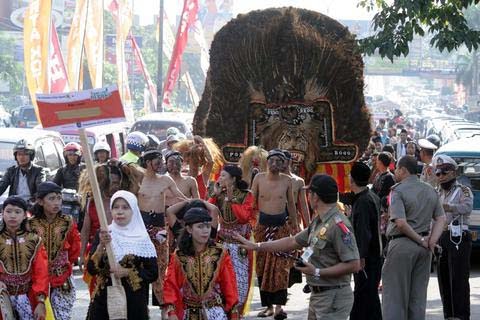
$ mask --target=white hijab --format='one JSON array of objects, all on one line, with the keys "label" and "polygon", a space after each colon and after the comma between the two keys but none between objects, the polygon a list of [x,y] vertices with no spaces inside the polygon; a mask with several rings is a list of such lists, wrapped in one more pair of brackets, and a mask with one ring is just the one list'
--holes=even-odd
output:
[{"label": "white hijab", "polygon": [[129,205],[133,214],[130,222],[125,226],[120,226],[113,221],[109,226],[111,233],[113,251],[117,262],[121,261],[125,255],[131,254],[140,257],[150,258],[157,256],[155,248],[148,234],[139,209],[135,195],[127,191],[121,190],[115,193],[111,198],[110,203],[110,210],[111,210],[116,199],[121,198],[125,200]]}]

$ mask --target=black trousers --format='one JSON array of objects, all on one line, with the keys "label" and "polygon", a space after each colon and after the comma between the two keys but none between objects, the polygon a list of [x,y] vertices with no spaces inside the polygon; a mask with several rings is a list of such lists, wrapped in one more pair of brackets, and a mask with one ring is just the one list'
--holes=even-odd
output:
[{"label": "black trousers", "polygon": [[350,316],[350,320],[382,320],[381,304],[378,292],[378,288],[381,278],[382,260],[379,256],[372,259],[367,258],[364,270],[354,274],[354,300]]},{"label": "black trousers", "polygon": [[[260,291],[261,305],[264,307],[270,307],[274,305],[282,305],[282,306],[286,305],[287,301],[287,291],[288,290],[285,289],[274,292],[268,292],[261,290]],[[262,277],[258,277],[258,283],[262,283]]]},{"label": "black trousers", "polygon": [[[441,237],[439,243],[443,250],[439,260],[439,264],[437,269],[439,286],[443,307],[444,317],[447,318],[453,317],[464,320],[470,319],[470,289],[469,285],[470,263],[470,258],[472,247],[471,233],[467,231],[463,231],[462,240],[457,249],[450,239],[450,231],[445,231]],[[456,242],[460,241],[460,237],[452,237],[452,240]]]}]

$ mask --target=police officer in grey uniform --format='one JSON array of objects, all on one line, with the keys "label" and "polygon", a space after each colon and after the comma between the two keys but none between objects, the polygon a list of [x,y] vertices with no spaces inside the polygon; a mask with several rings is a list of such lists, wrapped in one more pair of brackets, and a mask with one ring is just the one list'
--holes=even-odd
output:
[{"label": "police officer in grey uniform", "polygon": [[439,243],[442,248],[442,253],[439,260],[437,269],[439,286],[443,307],[444,317],[447,319],[453,318],[462,320],[470,319],[470,289],[469,284],[470,258],[472,247],[472,238],[469,229],[470,216],[473,206],[473,194],[469,188],[459,183],[456,178],[457,164],[452,158],[446,155],[438,155],[433,160],[435,171],[439,185],[438,190],[441,202],[446,215],[446,224]]},{"label": "police officer in grey uniform", "polygon": [[351,274],[361,270],[358,250],[349,220],[337,207],[338,187],[334,179],[327,175],[314,175],[308,188],[310,205],[315,210],[315,217],[310,226],[293,237],[287,237],[273,241],[256,243],[247,240],[240,236],[236,236],[237,240],[241,242],[243,247],[250,250],[265,251],[281,251],[286,252],[298,249],[305,248],[301,260],[296,262],[296,268],[306,274],[307,282],[311,289],[311,293],[308,316],[308,320],[338,320],[347,319],[353,304],[353,293],[350,285],[351,279]]},{"label": "police officer in grey uniform", "polygon": [[420,148],[420,159],[424,164],[420,177],[420,180],[429,184],[436,189],[437,183],[436,178],[434,173],[432,160],[435,152],[439,148],[440,144],[440,139],[437,135],[433,134],[426,137],[428,138],[418,140],[418,144]]},{"label": "police officer in grey uniform", "polygon": [[[390,197],[389,222],[387,229],[387,235],[389,241],[387,254],[382,272],[383,285],[382,302],[382,308],[383,318],[389,320],[420,320],[425,319],[427,292],[431,260],[431,252],[435,247],[442,233],[445,222],[445,214],[436,191],[429,184],[419,181],[416,175],[416,158],[407,155],[398,160],[395,176],[397,184],[393,186]],[[431,233],[430,226],[433,218],[433,225]]]}]

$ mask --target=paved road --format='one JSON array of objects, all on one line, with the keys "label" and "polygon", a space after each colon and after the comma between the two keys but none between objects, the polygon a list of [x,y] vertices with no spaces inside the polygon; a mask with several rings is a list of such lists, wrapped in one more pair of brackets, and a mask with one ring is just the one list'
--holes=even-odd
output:
[{"label": "paved road", "polygon": [[[309,295],[302,293],[303,284],[296,284],[289,291],[289,300],[284,309],[288,314],[288,319],[301,320],[307,319],[308,305]],[[470,280],[471,292],[471,319],[480,319],[480,251],[478,251],[475,258],[472,262],[472,268]],[[443,320],[442,306],[438,288],[438,282],[435,274],[431,274],[428,290],[427,315],[427,320]],[[80,272],[77,268],[75,271],[75,282],[77,289],[77,301],[74,308],[74,315],[73,320],[81,320],[85,319],[88,307],[89,297],[87,289],[81,278]],[[262,309],[259,297],[258,288],[255,288],[251,306],[251,310],[246,318],[250,320],[257,319],[256,314]],[[151,319],[160,319],[160,313],[158,309],[151,307]]]}]

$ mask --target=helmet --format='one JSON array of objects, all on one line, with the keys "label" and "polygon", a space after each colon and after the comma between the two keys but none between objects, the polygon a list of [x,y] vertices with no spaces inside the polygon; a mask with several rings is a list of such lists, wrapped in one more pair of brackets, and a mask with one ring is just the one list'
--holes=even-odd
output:
[{"label": "helmet", "polygon": [[159,147],[160,143],[159,139],[154,135],[152,134],[147,134],[148,142],[148,148],[152,148],[157,149]]},{"label": "helmet", "polygon": [[129,133],[126,140],[127,149],[135,151],[143,152],[145,149],[147,145],[149,140],[147,136],[143,133],[138,131],[134,131],[134,132]]},{"label": "helmet", "polygon": [[100,141],[96,143],[95,144],[93,147],[93,151],[94,155],[97,151],[106,151],[110,154],[111,153],[111,149],[108,143],[103,141]]},{"label": "helmet", "polygon": [[81,145],[75,142],[70,142],[65,145],[63,150],[64,152],[64,156],[66,156],[66,152],[68,151],[72,151],[75,152],[76,155],[81,156],[82,154],[82,149]]},{"label": "helmet", "polygon": [[180,133],[179,129],[175,127],[170,127],[166,130],[166,134],[167,136],[172,135],[178,135],[176,134]]},{"label": "helmet", "polygon": [[82,153],[82,149],[81,145],[75,142],[68,142],[64,147],[63,153],[65,160],[66,163],[68,163],[67,152],[74,152],[74,154],[78,156],[77,160],[77,164],[79,164],[80,163],[82,159],[81,160]]},{"label": "helmet", "polygon": [[35,149],[33,144],[24,139],[20,139],[15,145],[13,149],[13,153],[15,160],[18,151],[25,151],[30,155],[30,159],[32,162],[35,157]]},{"label": "helmet", "polygon": [[435,134],[430,134],[432,135],[427,136],[426,139],[427,140],[439,148],[441,143],[441,140],[439,136]]}]

